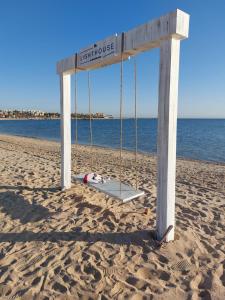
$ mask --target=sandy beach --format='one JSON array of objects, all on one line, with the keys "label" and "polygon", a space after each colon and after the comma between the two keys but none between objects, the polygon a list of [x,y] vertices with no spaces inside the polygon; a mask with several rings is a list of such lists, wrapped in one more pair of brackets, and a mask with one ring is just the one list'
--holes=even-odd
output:
[{"label": "sandy beach", "polygon": [[[124,204],[90,188],[86,185],[75,183],[69,191],[64,192],[60,190],[60,143],[35,139],[0,135],[0,295],[1,299],[171,299],[225,299],[225,165],[219,164],[177,159],[176,209],[176,240],[164,245],[159,249],[152,237],[155,226],[156,192],[156,157],[138,154],[138,186],[147,194],[140,199]],[[92,148],[93,170],[104,176],[119,178],[118,151],[100,148]],[[90,148],[86,146],[73,147],[73,172],[87,173],[90,169]],[[134,153],[124,152],[123,157],[123,179],[130,184],[135,185]]]}]

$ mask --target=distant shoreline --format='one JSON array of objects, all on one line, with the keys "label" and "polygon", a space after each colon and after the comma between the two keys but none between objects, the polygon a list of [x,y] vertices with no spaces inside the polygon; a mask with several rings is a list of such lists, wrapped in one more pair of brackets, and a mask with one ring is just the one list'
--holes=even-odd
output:
[{"label": "distant shoreline", "polygon": [[[16,120],[14,121],[23,120],[60,120],[60,118],[0,118],[0,121],[11,121]],[[92,120],[111,120],[116,119],[118,118],[92,118]],[[77,118],[78,121],[79,120],[89,120],[89,118]],[[73,117],[70,119],[75,120],[76,120],[76,118]]]},{"label": "distant shoreline", "polygon": [[[0,121],[13,121],[24,120],[22,121],[29,120],[60,120],[60,116],[59,118],[0,118]],[[179,117],[176,119],[181,120],[225,120],[225,116],[224,118],[213,118],[207,117],[203,118],[193,117]],[[121,119],[118,117],[115,117],[111,118],[92,118],[92,120],[116,120]],[[156,117],[139,117],[136,119],[159,119]],[[134,119],[134,117],[123,117],[123,120]],[[89,118],[77,118],[77,120],[88,120],[89,122]],[[76,118],[72,117],[71,120],[76,120]]]}]

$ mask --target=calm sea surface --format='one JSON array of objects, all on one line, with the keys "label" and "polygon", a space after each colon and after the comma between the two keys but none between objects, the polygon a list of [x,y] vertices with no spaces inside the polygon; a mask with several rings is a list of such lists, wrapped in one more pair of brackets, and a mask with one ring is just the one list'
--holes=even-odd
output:
[{"label": "calm sea surface", "polygon": [[[180,157],[219,162],[225,162],[225,119],[178,119],[178,125],[177,148],[177,155]],[[0,133],[14,135],[24,136],[59,141],[60,137],[60,120],[16,120],[0,121]],[[95,145],[115,148],[119,148],[120,132],[120,121],[116,119],[111,120],[93,120],[93,142]],[[155,153],[157,148],[156,143],[157,123],[157,119],[138,119],[138,150],[142,152]],[[134,151],[135,143],[135,128],[133,119],[124,119],[123,124],[124,148]],[[89,140],[89,120],[78,120],[78,142],[81,144],[88,144]],[[72,124],[72,138],[74,143],[75,122],[73,119]]]}]

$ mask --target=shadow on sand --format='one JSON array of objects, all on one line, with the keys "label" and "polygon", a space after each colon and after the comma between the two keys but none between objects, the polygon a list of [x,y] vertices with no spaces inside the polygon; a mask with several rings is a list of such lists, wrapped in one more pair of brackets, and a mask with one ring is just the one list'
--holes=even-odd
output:
[{"label": "shadow on sand", "polygon": [[[41,205],[34,203],[32,204],[28,201],[24,199],[24,197],[18,194],[13,191],[6,191],[0,193],[0,208],[3,213],[10,216],[14,220],[18,219],[23,224],[25,224],[29,222],[36,222],[46,218],[50,215],[49,210]],[[3,188],[8,189],[8,186]],[[20,189],[16,187],[15,189]]]},{"label": "shadow on sand", "polygon": [[[0,243],[6,242],[10,242],[14,243],[19,242],[28,242],[37,241],[44,242],[49,241],[53,242],[66,241],[71,241],[78,242],[82,241],[90,243],[95,243],[99,241],[112,244],[125,245],[136,245],[145,248],[155,248],[154,231],[146,230],[140,230],[132,232],[109,232],[97,233],[99,232],[91,233],[82,231],[82,227],[75,227],[73,231],[64,232],[56,231],[35,233],[31,231],[16,232],[0,233]],[[31,204],[20,195],[15,192],[24,190],[39,191],[45,193],[46,191],[59,192],[61,188],[32,188],[25,186],[0,186],[0,189],[7,190],[0,192],[0,208],[5,214],[9,215],[13,219],[19,219],[21,223],[36,222],[40,220],[48,218],[50,214],[49,210],[41,205],[37,204]],[[107,218],[106,214],[103,218]],[[79,206],[85,205],[83,203]]]},{"label": "shadow on sand", "polygon": [[57,192],[61,191],[61,188],[59,187],[32,187],[20,185],[16,186],[0,185],[0,191],[1,189],[6,190],[12,190],[23,191],[23,190],[35,192],[44,192],[42,193],[49,192]]},{"label": "shadow on sand", "polygon": [[79,242],[81,241],[91,243],[95,243],[99,241],[112,244],[125,245],[134,245],[143,247],[150,246],[155,246],[155,242],[153,238],[153,232],[148,230],[141,230],[127,233],[121,232],[92,233],[80,231],[81,228],[77,227],[75,231],[63,232],[56,231],[35,233],[30,231],[24,231],[20,233],[13,232],[7,233],[0,233],[0,242],[26,242],[39,241],[44,242],[49,241],[53,242],[66,241],[72,241]]}]

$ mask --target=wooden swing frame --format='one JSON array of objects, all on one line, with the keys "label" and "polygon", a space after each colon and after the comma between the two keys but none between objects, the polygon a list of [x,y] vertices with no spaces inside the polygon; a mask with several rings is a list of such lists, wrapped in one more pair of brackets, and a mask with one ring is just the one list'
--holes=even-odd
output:
[{"label": "wooden swing frame", "polygon": [[166,241],[174,240],[175,216],[175,195],[176,173],[176,149],[177,115],[178,90],[179,72],[180,41],[188,37],[189,25],[189,15],[182,11],[177,9],[176,11],[142,25],[122,34],[112,36],[83,49],[79,52],[69,57],[62,60],[57,63],[57,72],[60,77],[61,126],[61,183],[62,189],[67,189],[71,187],[71,83],[71,75],[78,71],[95,69],[108,65],[120,62],[135,54],[155,48],[160,48],[159,89],[158,112],[157,156],[158,160],[157,187],[157,220],[156,224],[157,238],[161,239],[163,235],[170,225],[174,227],[167,236]]}]

